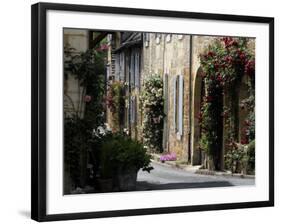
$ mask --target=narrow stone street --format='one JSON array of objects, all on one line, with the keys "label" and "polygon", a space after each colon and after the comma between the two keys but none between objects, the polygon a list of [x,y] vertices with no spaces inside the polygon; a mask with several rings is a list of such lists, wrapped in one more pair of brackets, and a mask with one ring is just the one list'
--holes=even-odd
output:
[{"label": "narrow stone street", "polygon": [[150,190],[173,189],[195,188],[218,187],[236,186],[247,185],[255,185],[255,178],[245,178],[229,176],[204,175],[195,173],[195,169],[184,170],[180,169],[156,162],[152,162],[153,170],[149,173],[143,171],[139,171],[137,179],[137,190]]}]

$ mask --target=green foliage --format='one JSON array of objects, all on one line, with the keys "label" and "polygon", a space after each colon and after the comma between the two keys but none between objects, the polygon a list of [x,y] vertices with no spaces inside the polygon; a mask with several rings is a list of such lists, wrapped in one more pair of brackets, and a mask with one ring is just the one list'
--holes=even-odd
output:
[{"label": "green foliage", "polygon": [[249,173],[254,173],[255,171],[255,140],[252,140],[248,145],[248,152],[247,154],[248,158],[248,162],[247,160],[248,164],[247,171]]},{"label": "green foliage", "polygon": [[[128,170],[135,169],[136,173],[140,169],[142,169],[149,172],[153,168],[150,166],[150,162],[151,156],[145,152],[147,151],[142,144],[126,136],[116,133],[118,134],[111,134],[105,137],[102,144],[101,149],[102,155],[101,160],[101,164],[106,164],[109,166],[101,169],[111,171],[111,175],[114,170]],[[103,151],[105,151],[105,156],[103,156]]]},{"label": "green foliage", "polygon": [[65,72],[69,74],[74,75],[80,82],[81,86],[86,86],[93,84],[95,80],[96,82],[96,76],[105,74],[106,53],[105,52],[101,52],[94,49],[88,49],[87,51],[78,53],[72,48],[66,47],[65,50],[65,61],[64,59],[65,67]]},{"label": "green foliage", "polygon": [[154,150],[161,152],[163,151],[162,147],[163,127],[164,122],[163,121],[165,115],[164,112],[163,86],[163,80],[161,76],[157,75],[153,75],[146,79],[144,83],[144,87],[140,98],[141,102],[141,106],[143,111],[144,116],[143,129],[143,137],[144,143],[149,149]]},{"label": "green foliage", "polygon": [[113,176],[114,171],[116,167],[116,166],[114,163],[114,155],[115,145],[115,141],[111,141],[108,137],[104,137],[101,144],[100,153],[100,177],[103,179],[112,178]]},{"label": "green foliage", "polygon": [[124,85],[122,82],[116,81],[109,85],[108,92],[107,100],[107,104],[113,116],[114,128],[115,129],[119,131],[121,131],[121,125],[124,118],[125,108],[125,96],[124,92],[125,90]]},{"label": "green foliage", "polygon": [[75,186],[79,186],[80,180],[81,162],[80,158],[81,154],[88,150],[90,146],[91,136],[91,132],[89,131],[89,127],[88,123],[84,120],[76,117],[77,118],[65,118],[64,123],[64,167],[65,171],[69,172],[71,178]]},{"label": "green foliage", "polygon": [[[99,153],[96,149],[98,143],[93,138],[92,132],[99,127],[104,125],[104,116],[105,106],[104,102],[105,84],[105,64],[106,52],[94,49],[90,49],[85,52],[78,52],[73,48],[66,46],[64,50],[64,77],[67,81],[70,75],[74,76],[78,81],[79,87],[82,96],[78,105],[78,109],[74,108],[74,104],[71,98],[68,95],[68,99],[71,100],[73,107],[73,114],[69,116],[69,114],[65,114],[64,123],[64,160],[65,168],[70,174],[72,180],[77,187],[82,178],[86,178],[81,176],[82,171],[86,169],[88,155],[90,152],[93,158],[97,158]],[[83,104],[85,104],[84,114],[80,113]]]},{"label": "green foliage", "polygon": [[248,159],[247,156],[247,147],[244,145],[236,143],[233,142],[231,148],[230,146],[228,150],[226,153],[225,158],[225,162],[226,166],[230,168],[232,173],[236,173],[241,172],[244,168],[245,170],[246,163]]},{"label": "green foliage", "polygon": [[227,167],[231,168],[232,173],[238,173],[243,171],[250,174],[254,173],[255,169],[255,140],[253,140],[247,145],[239,143],[233,143],[232,147],[227,151],[225,158],[225,162]]},{"label": "green foliage", "polygon": [[[234,38],[226,37],[218,40],[207,48],[204,54],[200,55],[200,63],[204,74],[203,78],[205,83],[205,93],[199,116],[202,133],[200,141],[200,147],[212,158],[218,154],[219,145],[222,141],[222,119],[225,118],[224,126],[227,130],[227,134],[225,136],[228,142],[226,145],[226,165],[232,169],[236,169],[235,166],[237,160],[244,158],[244,154],[243,147],[238,147],[235,143],[238,138],[238,130],[237,126],[238,120],[238,98],[236,91],[237,87],[240,83],[243,76],[246,75],[250,78],[249,86],[250,96],[245,105],[249,104],[248,109],[250,111],[249,115],[249,119],[251,119],[251,125],[250,130],[244,130],[247,135],[246,143],[250,139],[254,139],[254,113],[254,88],[255,66],[255,59],[253,54],[249,51],[247,46],[248,42],[248,38]],[[228,105],[224,107],[222,99],[224,95],[227,95]]]}]

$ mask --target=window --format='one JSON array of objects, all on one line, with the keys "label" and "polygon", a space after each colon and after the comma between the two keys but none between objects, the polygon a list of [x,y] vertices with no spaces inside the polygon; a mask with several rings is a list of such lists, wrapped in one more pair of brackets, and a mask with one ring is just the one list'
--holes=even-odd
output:
[{"label": "window", "polygon": [[178,39],[178,40],[182,40],[183,39],[183,35],[177,35]]},{"label": "window", "polygon": [[181,75],[176,75],[178,76],[174,77],[174,123],[175,131],[177,135],[178,139],[180,139],[183,133],[183,76]]},{"label": "window", "polygon": [[158,44],[160,43],[162,34],[157,33],[156,35],[155,33],[155,39],[157,40],[155,40],[157,45]]},{"label": "window", "polygon": [[145,47],[148,47],[149,45],[150,38],[150,34],[148,33],[144,33],[144,43]]},{"label": "window", "polygon": [[172,34],[166,34],[166,42],[169,42],[167,43],[171,42],[172,36]]},{"label": "window", "polygon": [[135,85],[136,87],[140,87],[140,51],[136,51],[135,56],[135,64],[134,66],[135,70],[134,74],[135,72]]},{"label": "window", "polygon": [[132,51],[130,57],[130,83],[131,87],[134,87],[135,85],[135,55],[134,53],[136,52]]}]

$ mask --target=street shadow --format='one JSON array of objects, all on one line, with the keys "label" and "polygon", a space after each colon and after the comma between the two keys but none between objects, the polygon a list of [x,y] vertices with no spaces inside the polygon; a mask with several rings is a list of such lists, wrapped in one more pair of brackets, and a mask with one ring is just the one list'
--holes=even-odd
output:
[{"label": "street shadow", "polygon": [[234,186],[234,185],[227,181],[217,181],[205,182],[189,183],[183,182],[185,183],[171,183],[163,184],[151,183],[144,181],[138,181],[137,184],[137,189],[138,191],[149,190],[160,190],[179,189],[198,188],[204,188],[221,187],[225,187]]}]

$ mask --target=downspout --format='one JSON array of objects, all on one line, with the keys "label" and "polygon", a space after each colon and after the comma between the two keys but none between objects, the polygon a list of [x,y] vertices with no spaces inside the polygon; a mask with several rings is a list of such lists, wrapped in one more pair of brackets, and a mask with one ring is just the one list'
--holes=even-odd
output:
[{"label": "downspout", "polygon": [[188,139],[189,143],[188,150],[188,162],[192,163],[191,162],[192,160],[191,157],[192,156],[191,149],[192,143],[191,143],[192,121],[192,65],[193,53],[192,55],[193,47],[192,43],[193,39],[193,37],[194,36],[190,35],[190,46],[189,53],[190,58],[189,63],[190,61],[189,72],[189,126]]}]

